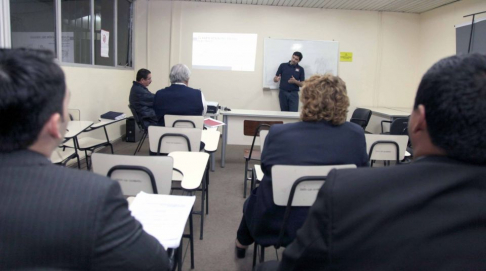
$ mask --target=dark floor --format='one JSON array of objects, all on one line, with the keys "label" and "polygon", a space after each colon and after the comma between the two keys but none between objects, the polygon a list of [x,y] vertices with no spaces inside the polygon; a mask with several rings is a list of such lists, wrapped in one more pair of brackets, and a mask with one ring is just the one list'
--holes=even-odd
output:
[{"label": "dark floor", "polygon": [[[235,255],[235,250],[234,245],[237,229],[241,220],[242,214],[242,208],[244,201],[243,195],[244,161],[243,154],[244,146],[228,146],[227,149],[225,169],[220,167],[221,156],[220,148],[216,154],[216,161],[215,172],[210,172],[209,201],[209,214],[205,217],[204,232],[204,240],[199,240],[200,219],[200,215],[194,215],[194,230],[195,236],[194,240],[195,250],[195,270],[252,270],[253,245],[249,248],[245,259],[237,259]],[[119,141],[114,144],[115,154],[125,154],[132,155],[138,143],[131,143]],[[185,253],[184,256],[183,270],[190,270],[190,253],[188,249],[188,242],[185,237],[183,245]],[[267,248],[265,252],[265,260],[269,260],[276,259],[276,253],[274,248]],[[148,139],[146,141],[138,155],[148,155]],[[195,207],[196,211],[200,209],[200,194],[198,192]],[[108,147],[99,152],[110,152]],[[86,165],[83,161],[82,166],[86,170]],[[181,193],[176,191],[175,194]],[[279,252],[281,255],[282,248]]]}]

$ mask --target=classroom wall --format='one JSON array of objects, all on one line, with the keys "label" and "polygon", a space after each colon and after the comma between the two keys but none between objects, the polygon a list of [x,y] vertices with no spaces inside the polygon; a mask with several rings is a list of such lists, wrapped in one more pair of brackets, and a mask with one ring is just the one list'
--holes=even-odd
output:
[{"label": "classroom wall", "polygon": [[[192,32],[258,33],[258,39],[255,72],[192,70],[190,85],[203,90],[207,100],[219,101],[223,105],[234,108],[270,110],[278,110],[278,91],[262,89],[263,51],[264,37],[318,40],[335,40],[340,42],[340,51],[353,52],[354,58],[352,63],[339,62],[339,75],[346,81],[352,106],[391,106],[410,107],[421,76],[432,64],[441,58],[455,53],[455,25],[471,21],[463,15],[486,10],[486,2],[481,0],[465,0],[418,15],[401,13],[352,11],[240,5],[207,3],[138,0],[134,2],[134,70],[124,70],[63,66],[72,96],[69,108],[79,108],[83,119],[96,121],[100,114],[110,110],[118,110],[129,113],[127,106],[130,86],[138,69],[147,68],[152,71],[153,82],[149,88],[153,93],[169,84],[168,75],[171,66],[178,63],[187,64],[191,69],[192,53]],[[110,138],[115,139],[125,133],[121,123],[110,127]],[[288,21],[281,18],[293,18]],[[99,132],[98,137],[105,136]]]},{"label": "classroom wall", "polygon": [[[67,86],[71,93],[69,109],[79,109],[81,113],[81,119],[97,122],[100,115],[108,111],[112,111],[123,112],[131,116],[131,114],[128,108],[128,97],[134,74],[133,70],[123,70],[96,68],[61,66],[66,75]],[[120,138],[125,132],[125,122],[123,121],[107,126],[107,130],[111,141]],[[89,136],[97,138],[104,139],[105,136],[102,128],[89,134]]]},{"label": "classroom wall", "polygon": [[[463,18],[463,16],[479,12],[486,11],[486,1],[482,0],[464,0],[421,14],[420,17],[420,55],[419,72],[421,75],[437,61],[441,58],[456,54],[456,42],[455,25],[459,25],[463,23],[471,23],[472,17]],[[486,18],[486,14],[476,15],[476,19]]]},{"label": "classroom wall", "polygon": [[[219,101],[223,105],[232,108],[271,110],[279,110],[277,90],[262,90],[263,66],[263,42],[265,37],[314,40],[339,40],[340,51],[353,52],[354,56],[353,63],[339,63],[339,75],[346,81],[352,106],[410,106],[419,77],[415,69],[409,68],[417,65],[418,59],[420,25],[419,15],[413,14],[334,10],[265,6],[186,2],[148,1],[149,11],[148,55],[150,68],[157,81],[152,84],[159,89],[168,85],[167,74],[169,66],[182,62],[191,68],[192,54],[192,32],[253,33],[258,34],[258,39],[255,72],[201,70],[192,70],[190,85],[196,88],[201,88],[207,100]],[[163,50],[168,50],[171,55],[167,58]],[[170,47],[166,48],[168,38]]]},{"label": "classroom wall", "polygon": [[[101,114],[110,111],[124,112],[128,115],[131,115],[128,105],[128,99],[131,87],[136,75],[136,71],[141,68],[147,67],[148,60],[147,53],[147,21],[148,1],[135,1],[134,12],[134,27],[133,36],[134,56],[133,63],[134,69],[110,69],[99,67],[79,67],[63,65],[62,67],[66,75],[67,85],[71,93],[69,108],[81,110],[81,120],[90,120],[96,122]],[[125,134],[125,122],[122,121],[106,127],[111,141],[119,138]],[[104,130],[100,129],[89,134],[96,138],[105,139]]]}]

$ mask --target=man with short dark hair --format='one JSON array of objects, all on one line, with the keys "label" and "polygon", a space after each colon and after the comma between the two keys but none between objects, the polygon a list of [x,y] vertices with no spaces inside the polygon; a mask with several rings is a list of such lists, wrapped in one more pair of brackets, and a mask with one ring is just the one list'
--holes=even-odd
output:
[{"label": "man with short dark hair", "polygon": [[140,223],[132,217],[117,182],[89,172],[71,169],[52,164],[48,159],[63,139],[69,119],[67,109],[69,98],[63,71],[54,61],[53,55],[46,51],[15,49],[0,49],[0,161],[0,269],[9,270],[168,270],[168,258],[165,250],[156,239],[144,232]]},{"label": "man with short dark hair", "polygon": [[151,72],[146,69],[140,69],[137,73],[136,77],[136,81],[134,81],[130,92],[129,101],[130,104],[144,123],[145,127],[157,124],[157,118],[153,108],[154,94],[150,92],[147,88],[151,83],[152,79]]},{"label": "man with short dark hair", "polygon": [[171,69],[169,77],[171,84],[172,85],[158,91],[157,92],[154,99],[154,110],[159,120],[158,124],[165,127],[165,122],[164,117],[166,114],[171,115],[205,115],[207,110],[207,105],[203,93],[198,89],[194,89],[188,86],[190,77],[190,70],[185,64],[176,64]]},{"label": "man with short dark hair", "polygon": [[305,77],[304,68],[299,65],[299,62],[303,59],[302,53],[298,52],[294,52],[289,62],[283,63],[280,65],[274,78],[274,82],[280,82],[279,87],[279,100],[281,111],[286,111],[297,112],[299,104],[299,88],[303,86],[303,82],[305,81]]},{"label": "man with short dark hair", "polygon": [[[486,148],[486,55],[472,54],[445,58],[433,65],[423,77],[417,92],[408,130],[414,150],[415,161],[408,165],[390,167],[331,171],[308,215],[306,222],[298,232],[296,240],[285,249],[278,270],[486,270]],[[269,269],[272,262],[265,265]]]}]

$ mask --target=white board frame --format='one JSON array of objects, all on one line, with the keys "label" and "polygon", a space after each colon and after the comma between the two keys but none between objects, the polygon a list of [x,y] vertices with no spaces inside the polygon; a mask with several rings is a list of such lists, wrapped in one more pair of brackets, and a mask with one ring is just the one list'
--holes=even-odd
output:
[{"label": "white board frame", "polygon": [[[264,38],[263,75],[263,88],[268,89],[278,89],[279,83],[274,83],[273,79],[280,64],[289,61],[294,51],[299,51],[303,54],[303,58],[299,65],[303,67],[305,72],[305,79],[309,78],[315,74],[324,74],[328,72],[332,73],[334,75],[338,75],[339,53],[339,42],[335,41],[298,40],[290,39],[284,39]],[[318,50],[323,49],[322,55]]]}]

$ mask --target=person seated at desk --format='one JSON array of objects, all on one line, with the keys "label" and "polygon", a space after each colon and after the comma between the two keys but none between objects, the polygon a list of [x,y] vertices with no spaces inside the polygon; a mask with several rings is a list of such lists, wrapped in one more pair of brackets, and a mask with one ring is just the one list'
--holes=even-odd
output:
[{"label": "person seated at desk", "polygon": [[48,51],[17,49],[0,49],[0,122],[2,126],[0,135],[0,270],[169,270],[168,254],[156,239],[144,231],[140,223],[131,216],[126,199],[122,195],[118,182],[89,172],[53,165],[49,159],[54,150],[62,141],[69,121],[68,106],[70,96],[66,86],[64,73],[56,63],[53,54]]},{"label": "person seated at desk", "polygon": [[414,162],[405,165],[381,168],[332,171],[319,192],[317,199],[311,208],[307,219],[294,241],[285,249],[281,262],[267,262],[258,270],[373,270],[486,270],[486,145],[486,55],[471,54],[445,58],[433,65],[422,78],[418,88],[408,130],[415,151]]},{"label": "person seated at desk", "polygon": [[203,93],[199,90],[188,87],[190,76],[190,70],[185,64],[176,64],[171,69],[169,77],[170,78],[171,86],[165,88],[160,90],[155,94],[154,105],[154,109],[158,119],[158,124],[161,126],[165,126],[164,116],[167,114],[170,115],[205,115],[207,110],[207,105]]},{"label": "person seated at desk", "polygon": [[154,94],[150,92],[147,88],[152,82],[151,72],[146,69],[140,69],[137,73],[136,77],[136,81],[134,81],[130,92],[129,101],[130,104],[144,123],[145,127],[149,127],[151,125],[157,125],[158,120],[155,113],[153,108]]},{"label": "person seated at desk", "polygon": [[[262,154],[261,165],[264,175],[259,187],[254,189],[244,205],[243,217],[237,232],[236,247],[237,256],[242,259],[245,255],[246,247],[256,240],[259,244],[266,245],[276,244],[284,215],[285,207],[275,205],[273,199],[271,169],[273,165],[329,165],[354,164],[359,167],[368,165],[368,160],[365,138],[363,129],[354,123],[346,122],[346,118],[349,104],[345,83],[338,77],[331,75],[314,75],[304,83],[301,98],[303,105],[301,113],[301,122],[278,125],[273,125],[270,129],[265,141],[265,147]],[[296,207],[291,212],[282,243],[284,246],[290,243],[295,237],[296,232],[305,221],[309,207]]]}]

